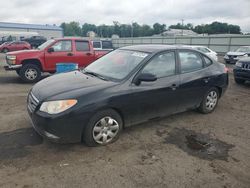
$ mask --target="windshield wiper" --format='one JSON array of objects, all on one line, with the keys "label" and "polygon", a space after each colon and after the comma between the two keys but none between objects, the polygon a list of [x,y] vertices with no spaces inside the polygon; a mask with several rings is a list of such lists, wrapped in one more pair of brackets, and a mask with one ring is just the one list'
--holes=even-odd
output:
[{"label": "windshield wiper", "polygon": [[99,78],[103,80],[108,81],[108,79],[102,76],[101,75],[94,72],[83,70],[85,74],[88,74]]}]

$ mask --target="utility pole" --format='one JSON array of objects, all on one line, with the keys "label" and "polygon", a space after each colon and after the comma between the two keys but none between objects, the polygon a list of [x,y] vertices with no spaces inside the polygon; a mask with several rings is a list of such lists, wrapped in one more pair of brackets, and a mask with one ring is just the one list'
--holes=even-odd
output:
[{"label": "utility pole", "polygon": [[184,19],[181,19],[182,23],[182,37],[183,35],[183,31],[184,23]]},{"label": "utility pole", "polygon": [[133,23],[132,21],[131,28],[131,38],[133,38]]}]

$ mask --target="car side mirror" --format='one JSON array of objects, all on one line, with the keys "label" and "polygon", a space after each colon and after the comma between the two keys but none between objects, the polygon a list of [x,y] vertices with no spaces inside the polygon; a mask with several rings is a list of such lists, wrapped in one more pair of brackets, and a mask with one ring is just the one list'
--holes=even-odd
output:
[{"label": "car side mirror", "polygon": [[48,48],[47,52],[48,50],[48,53],[50,53],[54,52],[54,48],[50,47],[52,48]]},{"label": "car side mirror", "polygon": [[139,77],[138,75],[134,82],[136,86],[137,85],[140,85],[141,82],[152,82],[157,80],[157,77],[154,75],[150,73],[141,73],[140,75],[139,73]]}]

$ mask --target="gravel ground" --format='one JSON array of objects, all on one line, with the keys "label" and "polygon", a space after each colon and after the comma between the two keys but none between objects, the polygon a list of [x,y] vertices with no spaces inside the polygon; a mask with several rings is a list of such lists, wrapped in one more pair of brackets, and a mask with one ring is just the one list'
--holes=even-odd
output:
[{"label": "gravel ground", "polygon": [[[14,72],[5,72],[1,63],[0,72],[0,172],[0,187],[76,187],[205,187],[221,187],[225,188],[234,187],[250,187],[250,128],[250,117],[249,113],[250,107],[250,84],[236,85],[231,74],[229,87],[226,93],[220,101],[216,110],[211,114],[205,115],[192,111],[179,114],[159,120],[146,123],[129,128],[124,131],[118,141],[110,145],[103,147],[89,148],[82,144],[58,145],[44,140],[32,130],[26,110],[26,96],[32,85],[23,83]],[[194,135],[202,142],[202,149],[193,143]]]}]

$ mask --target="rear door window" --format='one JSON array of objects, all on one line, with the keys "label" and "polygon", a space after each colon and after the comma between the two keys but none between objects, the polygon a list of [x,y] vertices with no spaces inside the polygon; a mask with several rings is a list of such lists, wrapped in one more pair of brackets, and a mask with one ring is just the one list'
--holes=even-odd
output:
[{"label": "rear door window", "polygon": [[112,42],[110,41],[102,41],[102,49],[112,49],[113,47],[112,46]]},{"label": "rear door window", "polygon": [[203,57],[205,61],[205,65],[208,66],[212,64],[213,63],[212,60],[211,61],[208,57],[204,56]]},{"label": "rear door window", "polygon": [[98,41],[94,41],[93,43],[93,47],[96,48],[101,48],[101,42]]},{"label": "rear door window", "polygon": [[186,73],[195,71],[203,68],[203,63],[202,59],[199,54],[193,51],[180,51],[179,53],[180,65],[181,69],[181,73]]},{"label": "rear door window", "polygon": [[87,41],[76,41],[76,51],[90,51],[89,42]]}]

